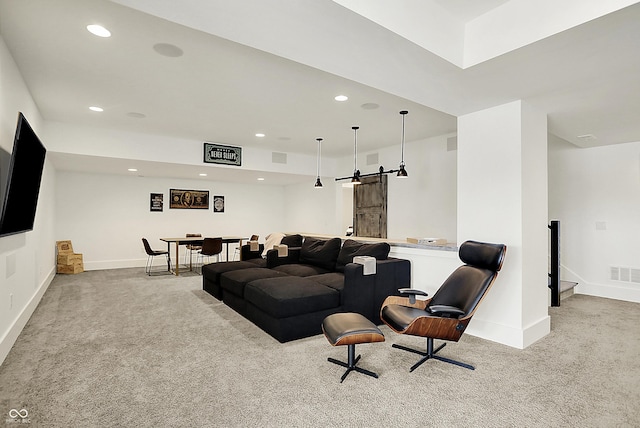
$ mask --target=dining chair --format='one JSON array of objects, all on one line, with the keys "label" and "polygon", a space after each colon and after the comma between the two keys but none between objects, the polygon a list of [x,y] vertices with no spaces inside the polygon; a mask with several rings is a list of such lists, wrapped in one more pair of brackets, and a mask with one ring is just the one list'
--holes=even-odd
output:
[{"label": "dining chair", "polygon": [[[184,259],[184,265],[190,266],[192,262],[192,255],[203,248],[200,241],[195,243],[190,243],[186,245],[186,249]],[[185,235],[187,238],[198,237],[202,237],[202,235],[198,233],[188,233]]]},{"label": "dining chair", "polygon": [[202,248],[197,252],[198,256],[197,264],[200,268],[200,274],[202,271],[202,267],[204,263],[204,258],[216,257],[216,262],[218,262],[223,248],[223,241],[221,237],[215,238],[204,238],[203,241]]},{"label": "dining chair", "polygon": [[167,271],[171,274],[171,268],[169,254],[168,250],[153,250],[150,245],[146,238],[142,238],[143,245],[148,256],[147,263],[146,262],[145,272],[151,277],[153,258],[154,260],[155,256],[165,255],[167,262]]}]

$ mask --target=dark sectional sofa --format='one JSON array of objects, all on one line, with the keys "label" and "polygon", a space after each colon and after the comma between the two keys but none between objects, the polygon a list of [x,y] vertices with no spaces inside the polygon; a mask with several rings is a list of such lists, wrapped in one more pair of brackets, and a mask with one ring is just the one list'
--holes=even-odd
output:
[{"label": "dark sectional sofa", "polygon": [[[281,342],[285,342],[321,333],[321,324],[326,316],[339,312],[358,312],[376,324],[380,324],[379,312],[383,301],[388,295],[398,295],[398,289],[410,287],[411,271],[410,261],[388,257],[390,246],[386,243],[363,243],[348,238],[343,244],[341,238],[321,239],[296,235],[288,235],[283,238],[282,243],[288,245],[288,256],[279,258],[277,250],[268,251],[266,259],[261,257],[262,248],[257,252],[251,253],[247,245],[242,248],[242,261],[213,263],[203,266],[203,289],[251,321]],[[352,263],[354,256],[372,256],[376,258],[376,274],[363,275],[363,265]]]}]

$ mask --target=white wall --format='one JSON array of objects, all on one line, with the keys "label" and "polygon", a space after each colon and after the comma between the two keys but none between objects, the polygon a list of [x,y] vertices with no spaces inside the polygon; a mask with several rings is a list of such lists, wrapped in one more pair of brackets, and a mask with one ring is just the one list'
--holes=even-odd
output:
[{"label": "white wall", "polygon": [[549,218],[561,221],[561,279],[579,282],[576,292],[605,297],[640,302],[640,283],[610,280],[610,266],[640,269],[640,142],[584,149],[578,148],[566,142],[556,140],[549,145]]},{"label": "white wall", "polygon": [[458,117],[459,148],[458,161],[458,237],[460,242],[469,239],[506,244],[508,249],[502,271],[473,320],[476,328],[484,324],[482,337],[521,348],[527,347],[550,331],[547,300],[548,291],[547,244],[547,116],[521,100],[510,103]]},{"label": "white wall", "polygon": [[[268,233],[276,231],[298,231],[343,236],[347,225],[351,224],[352,202],[350,189],[345,190],[332,176],[322,178],[324,188],[313,189],[313,181],[284,187],[261,184],[247,185],[218,182],[93,174],[59,171],[56,189],[56,240],[71,239],[77,252],[83,253],[86,270],[141,265],[146,257],[143,253],[140,238],[145,235],[154,248],[163,245],[157,238],[168,236],[181,236],[185,233],[198,232],[210,235],[260,234],[262,241]],[[446,143],[447,135],[426,140],[408,143],[405,150],[410,179],[402,181],[390,175],[389,184],[388,228],[390,238],[401,239],[411,236],[438,236],[456,242],[456,151],[447,151]],[[168,188],[187,188],[210,191],[210,195],[225,195],[226,206],[224,214],[214,214],[211,209],[203,212],[168,209]],[[377,151],[379,161],[388,168],[396,168],[399,161],[399,144]],[[164,193],[165,211],[161,213],[149,213],[149,193]],[[363,173],[376,171],[379,164],[366,166],[365,161],[367,153],[363,153],[360,167]],[[346,158],[341,161],[346,164],[345,175],[353,168],[353,158]],[[75,140],[71,137],[68,144],[73,145]]]},{"label": "white wall", "polygon": [[[55,249],[53,239],[53,216],[55,172],[47,160],[44,170],[33,231],[0,238],[0,364],[4,359],[37,305],[42,295],[50,283],[55,272]],[[23,112],[37,134],[41,128],[42,118],[2,38],[0,37],[0,144],[8,153],[12,151],[14,135],[19,110]],[[43,140],[43,144],[47,147],[47,141]]]},{"label": "white wall", "polygon": [[305,232],[340,236],[345,234],[341,226],[341,218],[338,211],[336,199],[336,193],[343,188],[336,184],[333,177],[320,177],[324,187],[318,189],[314,188],[315,179],[311,179],[308,183],[285,186],[285,232]]},{"label": "white wall", "polygon": [[[56,240],[71,239],[76,252],[82,253],[86,269],[102,269],[144,265],[146,254],[143,249],[141,238],[146,237],[153,248],[164,249],[166,244],[158,240],[162,237],[180,237],[188,233],[200,233],[206,236],[245,235],[259,234],[262,242],[267,234],[276,231],[285,231],[285,205],[284,187],[259,184],[252,185],[194,180],[91,174],[63,171],[58,171],[56,190]],[[209,190],[210,208],[206,210],[169,209],[169,188],[201,190]],[[150,193],[164,193],[164,212],[150,212]],[[213,213],[212,198],[216,195],[225,196],[225,213]]]},{"label": "white wall", "polygon": [[[448,242],[456,243],[457,235],[457,150],[447,151],[447,139],[455,135],[451,134],[405,143],[405,163],[409,175],[408,179],[398,179],[394,174],[390,174],[388,179],[387,238],[397,240],[404,240],[408,237],[435,237],[446,238]],[[358,167],[362,174],[377,172],[380,165],[384,166],[386,170],[398,168],[400,161],[400,143],[375,151],[358,153]],[[337,198],[343,202],[341,214],[343,227],[339,230],[344,234],[345,226],[352,224],[353,207],[352,198],[352,190],[339,188]],[[353,156],[340,159],[337,163],[338,176],[343,177],[353,173]],[[377,153],[379,162],[373,165],[366,165],[367,156]]]},{"label": "white wall", "polygon": [[[316,165],[316,156],[287,153],[287,164],[271,162],[272,151],[268,149],[260,149],[246,146],[242,151],[242,166],[236,167],[203,164],[203,141],[199,140],[132,132],[103,128],[79,126],[73,124],[49,121],[45,123],[43,134],[48,140],[51,151],[63,153],[159,162],[222,169],[229,168],[233,169],[306,175],[311,173],[315,175]],[[331,174],[335,166],[331,159],[325,159],[322,166],[324,173]],[[178,145],[181,150],[175,150]]]}]

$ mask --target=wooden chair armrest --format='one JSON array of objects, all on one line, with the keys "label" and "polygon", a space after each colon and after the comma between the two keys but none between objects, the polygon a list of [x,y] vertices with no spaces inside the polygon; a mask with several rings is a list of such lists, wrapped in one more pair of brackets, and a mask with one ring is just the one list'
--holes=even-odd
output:
[{"label": "wooden chair armrest", "polygon": [[412,307],[420,309],[425,309],[430,300],[431,299],[423,300],[416,300],[416,302],[411,304],[408,297],[398,296],[388,296],[382,304],[382,308],[388,305],[395,304],[408,307]]}]

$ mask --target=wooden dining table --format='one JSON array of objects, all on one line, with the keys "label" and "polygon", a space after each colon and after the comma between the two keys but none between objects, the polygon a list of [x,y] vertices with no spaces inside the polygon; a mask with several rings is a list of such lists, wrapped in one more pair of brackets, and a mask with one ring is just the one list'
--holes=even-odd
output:
[{"label": "wooden dining table", "polygon": [[[179,276],[180,269],[179,262],[179,249],[181,245],[196,244],[201,244],[206,237],[188,237],[184,237],[166,238],[160,238],[160,240],[167,243],[167,250],[169,254],[169,260],[171,257],[171,243],[175,244],[175,268],[173,272],[176,276]],[[222,236],[222,241],[226,248],[226,256],[225,260],[228,260],[229,254],[229,244],[236,243],[241,247],[243,241],[249,240],[249,237],[235,236]],[[192,266],[189,262],[189,269],[192,270]],[[170,259],[169,263],[171,263]]]}]

